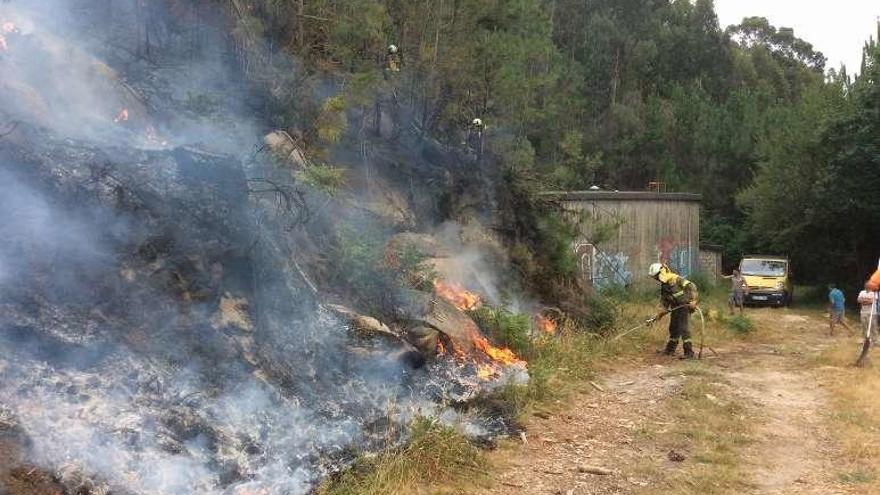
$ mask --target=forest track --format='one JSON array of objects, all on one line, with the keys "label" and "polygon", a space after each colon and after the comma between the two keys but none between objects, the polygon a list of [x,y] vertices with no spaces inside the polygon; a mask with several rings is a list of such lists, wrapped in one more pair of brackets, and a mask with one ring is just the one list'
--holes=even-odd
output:
[{"label": "forest track", "polygon": [[[829,401],[816,375],[816,357],[834,342],[826,336],[827,326],[821,315],[793,310],[756,309],[749,312],[758,329],[755,335],[717,347],[718,356],[695,363],[651,356],[636,362],[621,363],[605,373],[595,386],[586,386],[566,404],[559,404],[559,412],[551,415],[542,413],[529,419],[527,442],[501,449],[491,455],[496,470],[490,487],[479,492],[485,495],[513,493],[566,495],[680,493],[823,494],[850,493],[849,486],[840,482],[833,462],[841,452],[828,428]],[[604,469],[610,474],[594,474]]]}]

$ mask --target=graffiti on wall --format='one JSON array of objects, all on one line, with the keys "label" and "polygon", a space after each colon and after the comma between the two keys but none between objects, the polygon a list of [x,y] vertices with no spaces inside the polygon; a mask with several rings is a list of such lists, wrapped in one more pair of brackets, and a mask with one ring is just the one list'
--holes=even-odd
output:
[{"label": "graffiti on wall", "polygon": [[665,237],[660,239],[657,246],[659,261],[666,264],[673,271],[685,277],[690,276],[692,271],[692,265],[694,257],[692,249],[687,240],[683,241],[679,241],[671,237]]},{"label": "graffiti on wall", "polygon": [[582,242],[575,245],[575,253],[578,259],[579,269],[586,285],[598,289],[602,289],[614,286],[628,286],[632,282],[633,274],[626,268],[630,257],[621,252],[612,254],[604,252],[591,243]]}]

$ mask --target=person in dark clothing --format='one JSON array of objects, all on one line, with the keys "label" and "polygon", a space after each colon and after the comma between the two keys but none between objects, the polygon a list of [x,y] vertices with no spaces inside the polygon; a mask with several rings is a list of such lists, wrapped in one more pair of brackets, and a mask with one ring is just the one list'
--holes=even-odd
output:
[{"label": "person in dark clothing", "polygon": [[661,317],[667,313],[671,313],[669,329],[669,337],[666,347],[661,352],[666,355],[674,355],[680,339],[683,344],[684,359],[694,359],[694,355],[691,335],[689,329],[689,315],[695,311],[698,303],[698,293],[696,285],[685,278],[671,271],[665,264],[655,263],[649,269],[649,275],[661,284],[661,303],[664,309],[657,317]]}]

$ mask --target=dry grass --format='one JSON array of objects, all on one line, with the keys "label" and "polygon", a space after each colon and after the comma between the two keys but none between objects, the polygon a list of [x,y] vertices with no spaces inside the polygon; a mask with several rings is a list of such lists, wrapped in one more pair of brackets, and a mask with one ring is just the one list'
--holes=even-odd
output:
[{"label": "dry grass", "polygon": [[411,441],[404,447],[387,452],[375,457],[364,457],[358,460],[354,467],[326,483],[317,493],[321,495],[382,495],[466,493],[460,489],[445,490],[439,487],[465,486],[478,481],[485,474],[485,461],[481,451],[456,431],[426,419],[419,419],[413,424]]},{"label": "dry grass", "polygon": [[654,444],[661,453],[672,450],[685,454],[686,458],[682,463],[674,463],[659,455],[648,458],[641,464],[634,467],[632,474],[638,477],[647,477],[656,481],[638,492],[645,494],[683,494],[738,493],[747,488],[747,474],[741,467],[741,450],[749,443],[751,423],[747,420],[746,409],[738,398],[727,392],[728,388],[717,386],[724,380],[702,363],[696,362],[686,367],[679,400],[669,401],[662,411],[658,411],[671,426],[663,430],[652,429],[640,433]]},{"label": "dry grass", "polygon": [[851,486],[852,493],[867,494],[880,494],[880,417],[880,349],[872,349],[874,363],[864,368],[856,368],[851,365],[858,355],[857,338],[850,338],[839,342],[820,355],[817,360],[817,374],[829,396],[830,408],[827,418],[833,436],[839,442],[844,457],[837,460],[839,481]]}]

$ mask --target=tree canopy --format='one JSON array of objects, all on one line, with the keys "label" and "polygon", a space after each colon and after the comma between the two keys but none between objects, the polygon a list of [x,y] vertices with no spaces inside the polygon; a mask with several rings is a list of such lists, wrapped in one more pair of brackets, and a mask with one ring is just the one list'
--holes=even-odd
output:
[{"label": "tree canopy", "polygon": [[[750,17],[726,28],[720,27],[712,0],[302,0],[287,2],[255,0],[242,9],[239,0],[228,0],[238,24],[237,39],[244,52],[278,82],[276,124],[298,126],[319,120],[322,102],[303,103],[302,86],[331,79],[349,106],[372,106],[375,93],[390,85],[415,126],[448,146],[459,146],[467,123],[479,116],[488,126],[486,145],[495,166],[536,184],[532,189],[644,189],[649,182],[663,182],[669,190],[698,192],[704,196],[703,237],[707,241],[725,246],[728,263],[747,250],[765,250],[792,255],[797,262],[826,267],[806,277],[859,277],[876,253],[878,222],[875,212],[880,131],[877,44],[868,44],[858,78],[849,78],[845,69],[826,72],[826,57],[790,28],[772,26],[766,18]],[[403,69],[391,82],[379,70],[388,44],[400,46]],[[298,62],[295,69],[270,60],[272,49],[286,52]],[[270,47],[245,42],[258,34],[272,40]]]}]

